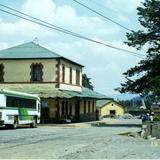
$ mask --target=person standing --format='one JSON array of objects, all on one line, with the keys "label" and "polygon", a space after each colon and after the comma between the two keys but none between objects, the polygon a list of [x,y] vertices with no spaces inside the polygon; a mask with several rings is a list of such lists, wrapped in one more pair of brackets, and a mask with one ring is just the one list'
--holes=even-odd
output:
[{"label": "person standing", "polygon": [[153,121],[154,117],[154,112],[151,112],[150,117],[150,121]]}]

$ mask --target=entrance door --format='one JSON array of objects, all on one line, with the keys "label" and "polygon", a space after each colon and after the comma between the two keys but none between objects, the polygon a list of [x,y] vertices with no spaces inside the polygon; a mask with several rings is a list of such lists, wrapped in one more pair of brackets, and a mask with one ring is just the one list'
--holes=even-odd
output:
[{"label": "entrance door", "polygon": [[75,119],[78,120],[80,119],[80,103],[78,101],[75,106]]},{"label": "entrance door", "polygon": [[41,123],[47,123],[49,120],[49,108],[41,108]]},{"label": "entrance door", "polygon": [[114,110],[110,110],[110,117],[115,117],[116,113],[116,111]]}]

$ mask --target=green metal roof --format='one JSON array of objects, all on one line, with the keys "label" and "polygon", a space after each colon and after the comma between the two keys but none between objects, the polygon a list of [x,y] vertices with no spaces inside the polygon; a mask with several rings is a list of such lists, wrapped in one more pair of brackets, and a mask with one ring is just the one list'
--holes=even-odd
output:
[{"label": "green metal roof", "polygon": [[64,57],[58,54],[43,47],[33,42],[27,42],[29,43],[20,44],[22,45],[17,45],[17,46],[6,49],[0,51],[0,59],[48,59],[61,58],[71,62],[80,66],[82,67],[84,66],[80,64]]},{"label": "green metal roof", "polygon": [[1,88],[8,89],[16,91],[19,91],[27,93],[39,95],[39,97],[44,98],[89,98],[100,99],[104,99],[108,98],[108,97],[104,95],[94,91],[90,90],[86,88],[82,87],[82,92],[72,91],[65,90],[61,90],[56,88],[50,87],[42,87],[41,85],[37,84],[33,86],[29,86],[26,84],[20,85],[22,84],[11,85],[13,84],[6,85],[8,84],[4,84],[0,86]]},{"label": "green metal roof", "polygon": [[61,91],[71,96],[72,97],[87,98],[103,99],[110,98],[108,97],[107,96],[100,93],[96,92],[84,87],[82,87],[82,92],[72,91],[63,90]]},{"label": "green metal roof", "polygon": [[34,43],[35,42],[30,42],[28,43],[22,44],[17,46],[6,49],[0,51],[0,59],[4,58],[9,59],[14,59],[35,58],[58,58],[63,56],[58,55],[58,54],[51,51],[39,45]]}]

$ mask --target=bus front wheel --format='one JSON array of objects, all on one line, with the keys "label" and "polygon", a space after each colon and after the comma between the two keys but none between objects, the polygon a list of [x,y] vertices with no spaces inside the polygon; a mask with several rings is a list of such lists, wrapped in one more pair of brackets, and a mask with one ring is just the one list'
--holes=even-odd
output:
[{"label": "bus front wheel", "polygon": [[14,122],[11,127],[12,129],[16,129],[18,125],[18,118],[16,116],[14,119]]},{"label": "bus front wheel", "polygon": [[36,128],[37,126],[37,118],[35,116],[31,124],[30,125],[31,128]]}]

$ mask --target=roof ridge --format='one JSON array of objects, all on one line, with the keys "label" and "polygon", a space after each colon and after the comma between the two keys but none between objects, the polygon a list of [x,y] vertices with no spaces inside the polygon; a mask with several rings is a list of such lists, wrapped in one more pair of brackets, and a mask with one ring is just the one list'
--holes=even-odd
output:
[{"label": "roof ridge", "polygon": [[55,54],[60,57],[64,57],[60,55],[61,54],[56,53],[51,50],[44,47],[40,45],[35,43],[32,41],[32,43],[48,51],[52,53],[53,54]]}]

